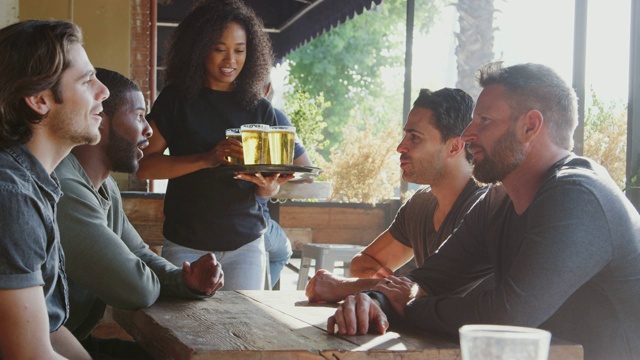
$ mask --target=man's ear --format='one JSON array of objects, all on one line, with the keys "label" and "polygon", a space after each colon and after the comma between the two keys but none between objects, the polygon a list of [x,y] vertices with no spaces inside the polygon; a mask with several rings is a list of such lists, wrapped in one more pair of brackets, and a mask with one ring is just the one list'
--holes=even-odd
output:
[{"label": "man's ear", "polygon": [[464,152],[465,150],[465,144],[461,137],[453,137],[447,141],[449,144],[448,148],[448,152],[451,157],[454,157],[458,155],[461,151]]},{"label": "man's ear", "polygon": [[27,105],[37,113],[43,116],[47,114],[51,107],[51,103],[54,102],[53,94],[49,88],[40,92],[36,94],[29,96],[23,98]]},{"label": "man's ear", "polygon": [[522,137],[522,141],[525,143],[529,142],[538,135],[542,128],[544,123],[544,118],[540,111],[536,110],[530,110],[521,118],[523,122],[521,126],[520,136]]}]

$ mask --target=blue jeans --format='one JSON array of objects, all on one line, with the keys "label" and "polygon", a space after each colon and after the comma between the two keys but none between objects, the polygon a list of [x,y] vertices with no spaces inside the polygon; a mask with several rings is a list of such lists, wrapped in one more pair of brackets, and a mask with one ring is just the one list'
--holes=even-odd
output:
[{"label": "blue jeans", "polygon": [[267,231],[264,236],[265,249],[269,255],[269,267],[271,282],[271,288],[273,288],[277,282],[284,265],[288,262],[292,255],[292,248],[289,240],[280,225],[272,219],[268,219]]},{"label": "blue jeans", "polygon": [[[232,251],[214,252],[217,260],[221,265],[224,273],[224,285],[221,290],[225,291],[238,290],[263,290],[265,282],[266,257],[263,236],[243,246],[236,250]],[[210,252],[185,247],[164,239],[162,252],[162,256],[175,265],[181,268],[184,261],[193,262],[203,255]]]}]

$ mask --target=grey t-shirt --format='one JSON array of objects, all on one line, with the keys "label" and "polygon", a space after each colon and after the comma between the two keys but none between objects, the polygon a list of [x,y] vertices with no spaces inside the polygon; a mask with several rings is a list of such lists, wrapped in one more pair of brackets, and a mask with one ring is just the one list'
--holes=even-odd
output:
[{"label": "grey t-shirt", "polygon": [[0,289],[19,289],[37,286],[42,286],[49,319],[49,332],[56,331],[66,321],[68,314],[67,283],[64,268],[64,256],[61,249],[58,229],[55,216],[57,202],[62,194],[55,177],[47,173],[45,169],[24,144],[0,150]]},{"label": "grey t-shirt", "polygon": [[[449,240],[418,269],[408,275],[432,296],[417,299],[405,307],[405,319],[426,330],[455,334],[463,324],[484,323],[509,324],[547,329],[556,337],[583,345],[586,359],[630,359],[640,357],[640,215],[622,193],[603,167],[588,159],[571,155],[558,162],[549,170],[547,178],[524,213],[518,215],[502,186],[494,187],[468,214]],[[496,284],[494,289],[459,297],[450,295],[494,272]]]},{"label": "grey t-shirt", "polygon": [[434,253],[460,223],[462,219],[473,205],[486,193],[487,187],[481,187],[471,178],[460,194],[438,230],[434,228],[433,217],[438,205],[438,200],[431,192],[430,186],[422,187],[400,208],[388,230],[393,237],[403,244],[413,249],[416,265],[420,266],[428,256]]}]

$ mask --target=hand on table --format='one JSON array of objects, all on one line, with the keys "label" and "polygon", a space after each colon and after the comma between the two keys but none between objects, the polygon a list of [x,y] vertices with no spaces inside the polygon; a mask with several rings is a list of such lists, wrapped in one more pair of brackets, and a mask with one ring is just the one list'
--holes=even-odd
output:
[{"label": "hand on table", "polygon": [[349,292],[347,279],[335,275],[324,269],[319,269],[306,286],[305,293],[310,302],[322,302],[333,303],[341,301],[347,296],[354,292]]},{"label": "hand on table", "polygon": [[[377,304],[366,294],[361,293],[348,296],[338,308],[333,316],[329,317],[327,323],[327,330],[329,334],[337,333],[341,335],[362,335],[368,333],[369,331],[381,334],[385,333],[389,326],[387,317]],[[335,326],[339,327],[336,332]]]},{"label": "hand on table", "polygon": [[414,298],[415,298],[419,289],[418,284],[404,277],[389,276],[371,289],[372,290],[377,291],[385,295],[396,312],[402,317],[404,317],[404,309],[407,303]]},{"label": "hand on table", "polygon": [[187,288],[192,291],[199,292],[209,295],[214,293],[224,285],[224,276],[221,265],[217,261],[214,254],[210,253],[204,255],[192,263],[186,261],[183,263],[182,276]]}]

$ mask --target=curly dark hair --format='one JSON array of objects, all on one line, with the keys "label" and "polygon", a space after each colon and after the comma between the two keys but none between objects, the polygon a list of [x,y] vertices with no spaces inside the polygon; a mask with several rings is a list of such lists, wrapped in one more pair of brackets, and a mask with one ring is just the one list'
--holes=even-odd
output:
[{"label": "curly dark hair", "polygon": [[28,20],[8,26],[0,30],[0,147],[6,147],[15,143],[27,143],[33,136],[31,126],[39,123],[47,116],[38,113],[27,105],[24,98],[48,89],[53,92],[54,100],[58,103],[62,103],[60,87],[60,80],[63,72],[71,65],[68,55],[70,47],[74,44],[82,44],[82,34],[80,28],[70,22],[54,21]]},{"label": "curly dark hair", "polygon": [[172,33],[166,62],[165,83],[176,86],[189,99],[195,98],[203,86],[205,78],[205,62],[215,39],[219,39],[229,23],[234,22],[242,26],[247,34],[247,54],[243,69],[235,80],[233,90],[241,104],[249,109],[253,108],[263,96],[263,84],[269,73],[273,60],[273,54],[270,40],[268,36],[263,30],[263,23],[252,10],[239,0],[200,0]]}]

